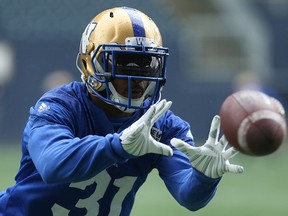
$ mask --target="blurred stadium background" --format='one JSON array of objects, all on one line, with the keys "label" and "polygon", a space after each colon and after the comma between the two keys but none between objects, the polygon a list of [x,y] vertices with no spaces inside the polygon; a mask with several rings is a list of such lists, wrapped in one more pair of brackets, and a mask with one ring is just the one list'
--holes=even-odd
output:
[{"label": "blurred stadium background", "polygon": [[[200,143],[206,138],[212,117],[219,112],[222,101],[232,92],[244,86],[260,87],[269,94],[277,95],[285,106],[287,113],[288,89],[287,81],[288,77],[288,0],[280,0],[160,0],[131,1],[101,0],[59,0],[55,1],[33,0],[0,0],[0,190],[11,184],[19,163],[21,136],[28,115],[29,107],[33,105],[43,92],[48,89],[71,80],[80,80],[80,75],[74,64],[82,32],[90,20],[98,13],[104,9],[117,6],[128,6],[138,8],[152,17],[161,30],[165,46],[170,47],[170,56],[168,66],[168,80],[162,96],[173,101],[173,111],[191,123],[193,133],[196,141]],[[253,158],[239,155],[235,160],[245,166],[246,172],[241,176],[227,175],[220,184],[217,196],[207,208],[192,214],[181,207],[168,195],[156,173],[153,173],[137,198],[136,207],[132,215],[232,215],[284,215],[288,213],[287,158],[287,147],[283,146],[276,154],[262,158]]]}]

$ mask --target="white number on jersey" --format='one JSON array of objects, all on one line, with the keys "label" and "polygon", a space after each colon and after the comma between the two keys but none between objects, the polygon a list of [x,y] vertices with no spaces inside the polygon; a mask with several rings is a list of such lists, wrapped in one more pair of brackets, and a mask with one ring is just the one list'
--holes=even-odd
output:
[{"label": "white number on jersey", "polygon": [[[111,178],[106,170],[104,170],[93,178],[89,180],[83,182],[75,183],[71,183],[69,187],[84,190],[88,187],[96,183],[97,185],[95,190],[93,194],[85,199],[79,199],[76,205],[77,208],[85,208],[87,211],[87,216],[98,215],[99,211],[99,205],[98,201],[103,198],[111,181]],[[113,183],[113,185],[119,188],[119,189],[112,200],[110,207],[110,211],[109,216],[118,216],[120,215],[122,203],[126,196],[131,190],[137,178],[138,177],[126,176],[122,178],[116,179]],[[57,204],[55,204],[52,209],[53,215],[58,216],[68,215],[69,210]]]}]

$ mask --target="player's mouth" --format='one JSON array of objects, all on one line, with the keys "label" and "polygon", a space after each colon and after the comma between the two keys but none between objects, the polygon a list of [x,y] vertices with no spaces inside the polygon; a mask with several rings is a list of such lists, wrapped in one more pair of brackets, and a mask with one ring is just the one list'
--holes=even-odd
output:
[{"label": "player's mouth", "polygon": [[136,88],[138,89],[132,89],[132,93],[131,91],[132,95],[132,98],[135,99],[142,97],[142,96],[144,92],[145,91],[141,88]]}]

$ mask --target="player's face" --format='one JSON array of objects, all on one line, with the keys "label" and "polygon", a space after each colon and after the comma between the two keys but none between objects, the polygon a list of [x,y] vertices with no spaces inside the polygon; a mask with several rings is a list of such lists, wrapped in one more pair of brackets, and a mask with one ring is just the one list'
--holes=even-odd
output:
[{"label": "player's face", "polygon": [[[149,84],[149,81],[145,80],[133,80],[131,84],[131,89],[132,99],[137,99],[141,97],[144,93]],[[125,97],[128,97],[128,90],[129,92],[128,85],[128,81],[125,79],[114,79],[112,82],[117,92],[121,95]]]},{"label": "player's face", "polygon": [[[127,77],[135,77],[130,79],[131,90],[130,94],[131,94],[132,99],[137,99],[143,96],[144,93],[149,84],[149,81],[141,79],[140,77],[149,77],[147,78],[159,77],[161,72],[160,68],[161,66],[161,58],[157,56],[145,55],[146,54],[124,53],[115,53],[115,66],[116,64],[115,72],[119,77],[115,78],[112,82],[117,92],[124,97],[128,98],[129,92],[130,91],[128,87],[129,85]],[[119,78],[123,75],[123,79]],[[112,58],[110,61],[112,62]]]}]

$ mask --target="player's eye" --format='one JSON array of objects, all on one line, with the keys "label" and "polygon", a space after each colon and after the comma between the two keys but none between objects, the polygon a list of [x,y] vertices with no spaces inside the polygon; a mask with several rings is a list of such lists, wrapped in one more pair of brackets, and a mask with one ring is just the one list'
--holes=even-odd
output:
[{"label": "player's eye", "polygon": [[127,53],[118,53],[116,57],[116,73],[118,74],[134,76],[139,76],[156,77],[160,75],[162,62],[161,64],[161,58],[157,56],[147,55],[143,54]]}]

